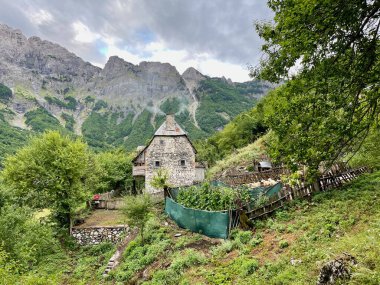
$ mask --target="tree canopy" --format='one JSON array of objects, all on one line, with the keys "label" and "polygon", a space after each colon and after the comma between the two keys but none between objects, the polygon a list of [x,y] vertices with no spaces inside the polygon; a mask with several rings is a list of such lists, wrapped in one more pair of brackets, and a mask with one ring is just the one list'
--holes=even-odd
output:
[{"label": "tree canopy", "polygon": [[27,205],[36,209],[48,208],[51,209],[56,221],[61,228],[68,228],[72,217],[77,207],[83,203],[88,197],[88,193],[84,187],[84,182],[88,168],[89,153],[88,155],[87,145],[80,140],[73,140],[55,131],[50,131],[35,138],[25,147],[19,150],[14,156],[8,157],[5,161],[2,173],[2,177],[6,185],[10,187],[14,195],[20,204]]},{"label": "tree canopy", "polygon": [[297,163],[303,163],[309,166],[311,171],[315,171],[322,160],[330,164],[349,153],[354,153],[361,145],[369,130],[378,124],[380,111],[378,106],[380,102],[379,81],[380,64],[379,60],[380,48],[379,36],[380,18],[380,1],[338,0],[319,1],[315,0],[269,0],[269,7],[275,12],[274,23],[260,23],[256,25],[258,33],[266,41],[262,48],[265,55],[260,66],[252,70],[252,75],[274,82],[284,82],[266,101],[267,123],[270,128],[274,130],[278,137],[278,143],[271,151],[293,166]]}]

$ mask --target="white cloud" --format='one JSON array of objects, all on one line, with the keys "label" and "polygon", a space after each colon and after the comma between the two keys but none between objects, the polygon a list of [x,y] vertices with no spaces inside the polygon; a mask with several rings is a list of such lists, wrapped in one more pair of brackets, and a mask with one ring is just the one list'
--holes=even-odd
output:
[{"label": "white cloud", "polygon": [[37,26],[49,23],[53,21],[53,16],[46,10],[41,9],[37,11],[34,11],[30,9],[27,11],[27,15],[28,15],[31,22]]},{"label": "white cloud", "polygon": [[77,21],[72,24],[72,28],[74,29],[75,35],[74,40],[81,43],[91,43],[100,38],[101,36],[98,34],[91,31],[86,25],[79,21]]}]

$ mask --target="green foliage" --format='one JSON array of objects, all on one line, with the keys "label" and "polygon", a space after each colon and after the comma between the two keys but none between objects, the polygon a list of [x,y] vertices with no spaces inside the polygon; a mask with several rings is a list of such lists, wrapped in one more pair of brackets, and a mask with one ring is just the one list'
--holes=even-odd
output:
[{"label": "green foliage", "polygon": [[102,109],[103,108],[107,108],[108,106],[107,102],[103,101],[104,100],[100,100],[96,102],[94,107],[93,110],[94,111],[98,111]]},{"label": "green foliage", "polygon": [[74,285],[74,279],[76,284],[88,284],[93,282],[97,282],[103,278],[102,275],[105,269],[106,265],[108,261],[114,253],[115,249],[115,245],[108,243],[104,243],[97,245],[85,246],[80,248],[77,254],[77,262],[75,265],[74,270],[72,274],[72,281]]},{"label": "green foliage", "polygon": [[134,196],[126,196],[124,200],[125,204],[123,208],[123,212],[127,219],[127,222],[129,226],[138,228],[140,232],[142,243],[144,243],[144,231],[146,224],[149,219],[152,208],[152,202],[150,196],[146,194],[142,195]]},{"label": "green foliage", "polygon": [[[271,96],[270,111],[266,123],[278,135],[278,144],[274,145],[272,155],[286,162],[295,169],[297,163],[308,165],[312,175],[316,173],[319,165],[322,161],[329,164],[357,149],[372,127],[378,123],[380,94],[378,90],[380,61],[380,37],[378,21],[379,9],[377,1],[333,0],[320,2],[316,1],[290,0],[284,1],[270,0],[268,5],[275,13],[274,24],[269,23],[257,24],[258,34],[266,41],[262,49],[267,56],[258,69],[253,71],[253,75],[257,75],[264,79],[274,82],[290,79]],[[297,68],[297,75],[289,75],[292,68]]]},{"label": "green foliage", "polygon": [[77,104],[78,104],[75,98],[71,96],[67,96],[63,99],[67,102],[66,104],[66,108],[72,110],[76,110]]},{"label": "green foliage", "polygon": [[197,95],[199,98],[200,104],[196,114],[196,118],[202,130],[209,134],[211,134],[220,129],[234,117],[240,113],[250,108],[255,104],[255,100],[244,92],[240,92],[232,85],[221,79],[215,78],[209,78],[200,82],[200,86],[197,91]]},{"label": "green foliage", "polygon": [[[207,175],[210,178],[216,177],[223,171],[230,168],[246,164],[252,163],[252,161],[261,159],[262,156],[267,154],[267,146],[273,139],[273,132],[267,132],[269,133],[261,137],[253,143],[239,149],[235,152],[231,153],[221,160],[216,161],[208,171]],[[202,159],[203,155],[198,158]],[[202,153],[202,149],[200,152]]]},{"label": "green foliage", "polygon": [[[75,110],[77,106],[77,102],[75,98],[71,96],[68,96],[64,97],[64,101],[62,101],[59,99],[55,97],[45,96],[45,100],[50,104],[53,104],[62,108],[68,109],[71,110]],[[65,101],[67,102],[64,102]]]},{"label": "green foliage", "polygon": [[267,204],[269,200],[269,197],[262,192],[261,191],[255,201],[255,208],[258,208],[263,206]]},{"label": "green foliage", "polygon": [[[108,112],[101,114],[96,112],[92,112],[88,118],[84,122],[82,126],[82,132],[87,142],[93,147],[102,149],[110,145],[117,146],[121,146],[124,142],[124,137],[128,136],[131,133],[132,127],[133,114],[129,114],[125,117],[121,117],[122,114],[116,113],[108,113]],[[120,119],[121,118],[121,121],[117,121]]]},{"label": "green foliage", "polygon": [[7,121],[6,122],[3,116],[2,118],[2,114],[0,110],[0,170],[2,167],[4,158],[8,155],[14,154],[17,149],[24,145],[26,141],[29,134],[29,131],[19,128],[10,126]]},{"label": "green foliage", "polygon": [[68,130],[73,132],[74,131],[74,127],[75,121],[73,116],[66,113],[62,113],[61,116],[65,121],[66,122],[65,124],[65,128],[68,129]]},{"label": "green foliage", "polygon": [[290,245],[289,244],[287,240],[280,240],[279,245],[279,246],[281,249],[286,248]]},{"label": "green foliage", "polygon": [[7,103],[10,99],[12,97],[12,93],[11,89],[10,89],[6,86],[4,84],[0,83],[0,102],[3,103]]},{"label": "green foliage", "polygon": [[168,182],[169,176],[169,171],[161,167],[155,171],[150,183],[152,187],[157,188],[155,189],[160,189],[164,190],[169,188],[170,186]]},{"label": "green foliage", "polygon": [[13,156],[7,158],[4,164],[5,165],[2,175],[5,184],[12,188],[15,195],[19,203],[28,205],[35,208],[42,208],[49,207],[53,212],[59,227],[67,228],[70,225],[71,219],[77,207],[85,201],[88,195],[83,186],[83,180],[85,179],[88,168],[89,155],[85,144],[79,140],[74,141],[67,137],[62,136],[58,132],[50,131],[32,139],[28,146],[21,149]]},{"label": "green foliage", "polygon": [[217,160],[221,160],[235,151],[252,143],[265,133],[268,129],[265,125],[263,115],[255,106],[254,108],[238,115],[221,130],[205,140],[201,141],[196,141],[195,144],[198,150],[197,157],[202,161],[207,161],[210,166],[214,165]]},{"label": "green foliage", "polygon": [[180,106],[181,102],[176,98],[170,98],[168,99],[160,105],[160,109],[166,114],[175,114],[180,111]]},{"label": "green foliage", "polygon": [[95,102],[95,98],[91,97],[92,96],[89,96],[85,97],[85,103],[87,104]]},{"label": "green foliage", "polygon": [[205,183],[200,186],[195,186],[180,188],[178,193],[177,200],[178,203],[186,207],[191,208],[212,211],[219,211],[231,209],[236,209],[240,203],[244,203],[248,202],[249,198],[249,194],[247,190],[241,189],[234,189],[226,187],[212,186],[207,183]]},{"label": "green foliage", "polygon": [[12,261],[17,263],[17,269],[19,272],[23,272],[34,267],[39,263],[44,260],[45,256],[57,252],[59,248],[57,240],[53,236],[53,232],[49,226],[41,223],[33,217],[33,212],[27,208],[18,207],[14,205],[5,205],[0,208],[0,240],[2,244],[2,249],[6,251],[9,256],[7,261]]},{"label": "green foliage", "polygon": [[353,155],[349,154],[347,158],[350,160],[349,162],[352,167],[364,166],[368,166],[376,169],[380,169],[380,146],[379,142],[380,134],[380,127],[375,128],[375,127],[370,130],[369,134],[363,143],[358,152]]},{"label": "green foliage", "polygon": [[206,137],[210,135],[209,134],[195,126],[193,122],[191,114],[186,109],[178,114],[176,114],[175,118],[179,125],[188,133],[191,140],[201,139]]},{"label": "green foliage", "polygon": [[[206,264],[188,272],[186,279],[192,284],[199,280],[206,280],[207,284],[316,284],[321,267],[326,263],[337,258],[346,252],[357,258],[358,264],[350,268],[352,272],[351,279],[343,284],[377,284],[380,279],[379,269],[380,264],[378,236],[380,232],[378,225],[380,218],[379,196],[380,184],[380,171],[360,177],[354,182],[337,191],[317,194],[310,202],[300,200],[287,207],[272,218],[255,222],[256,227],[254,236],[249,240],[250,232],[232,231],[230,240],[225,241],[212,249],[212,258]],[[292,227],[292,232],[286,232],[281,229],[285,229]],[[181,278],[178,283],[185,280]],[[277,251],[274,246],[278,247]]]},{"label": "green foliage", "polygon": [[151,138],[154,133],[155,130],[151,123],[150,123],[152,115],[148,110],[144,110],[143,112],[139,114],[139,115],[134,122],[133,127],[128,138],[125,143],[126,148],[129,150],[135,149],[137,146],[146,144],[149,139]]},{"label": "green foliage", "polygon": [[152,263],[160,257],[169,246],[171,242],[169,236],[165,232],[154,220],[150,220],[147,226],[147,234],[144,243],[139,239],[130,242],[123,254],[120,264],[115,271],[111,271],[110,278],[121,282],[128,282],[136,273]]},{"label": "green foliage", "polygon": [[58,120],[43,108],[41,107],[34,110],[27,112],[25,115],[26,120],[25,123],[29,126],[35,131],[40,132],[42,132],[46,130],[61,130],[63,129]]},{"label": "green foliage", "polygon": [[98,153],[93,156],[93,160],[89,176],[86,183],[89,189],[94,193],[102,193],[107,192],[113,190],[121,192],[126,190],[126,188],[130,188],[132,184],[132,156],[127,154],[124,150],[120,149],[115,149],[115,150],[104,152]]},{"label": "green foliage", "polygon": [[204,255],[192,249],[187,249],[182,252],[177,252],[173,257],[172,263],[167,269],[163,270],[159,270],[155,272],[153,276],[151,281],[147,282],[147,284],[158,285],[164,284],[171,285],[175,285],[179,284],[180,278],[184,271],[190,267],[198,266],[205,263],[206,259]]}]

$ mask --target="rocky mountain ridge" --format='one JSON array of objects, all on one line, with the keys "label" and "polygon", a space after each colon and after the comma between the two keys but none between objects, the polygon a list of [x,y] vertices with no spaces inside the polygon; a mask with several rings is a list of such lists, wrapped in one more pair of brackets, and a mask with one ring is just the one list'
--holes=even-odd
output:
[{"label": "rocky mountain ridge", "polygon": [[[86,62],[63,47],[36,37],[28,38],[19,30],[0,24],[0,83],[10,88],[14,93],[7,102],[0,103],[0,112],[4,113],[8,123],[13,126],[35,130],[62,127],[78,134],[82,134],[91,141],[101,140],[103,145],[126,144],[132,147],[145,142],[146,138],[150,136],[157,124],[161,122],[165,113],[176,113],[177,119],[193,138],[204,137],[222,127],[235,115],[253,106],[257,98],[263,96],[271,86],[262,82],[233,83],[225,78],[211,78],[190,67],[181,75],[176,68],[168,63],[152,62],[141,62],[138,66],[128,62],[117,56],[110,57],[103,69]],[[94,133],[104,125],[113,130],[111,134],[106,134],[103,139]],[[137,124],[148,124],[142,137],[136,136],[133,131]]]}]

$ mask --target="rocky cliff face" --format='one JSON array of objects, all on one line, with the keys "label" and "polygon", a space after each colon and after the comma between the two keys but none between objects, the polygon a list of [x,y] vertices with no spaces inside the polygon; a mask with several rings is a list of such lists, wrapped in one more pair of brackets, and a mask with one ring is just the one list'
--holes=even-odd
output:
[{"label": "rocky cliff face", "polygon": [[207,78],[199,72],[199,71],[192,67],[187,68],[185,71],[182,75],[182,77],[184,80],[186,84],[186,86],[190,92],[194,92],[199,86],[200,82],[205,79]]},{"label": "rocky cliff face", "polygon": [[[0,105],[0,112],[7,113],[7,119],[12,125],[24,128],[35,129],[37,124],[47,119],[49,126],[59,124],[79,134],[95,133],[103,124],[107,124],[108,128],[115,128],[111,136],[104,139],[110,145],[117,136],[118,142],[127,143],[134,134],[133,129],[139,127],[134,124],[147,124],[146,133],[140,140],[146,139],[161,120],[165,112],[173,112],[179,117],[179,121],[191,135],[196,134],[195,137],[202,137],[223,126],[226,122],[223,107],[219,104],[220,100],[232,100],[239,105],[238,111],[250,108],[256,99],[267,91],[270,86],[261,84],[257,90],[250,87],[256,83],[249,82],[249,88],[235,88],[228,80],[206,77],[192,67],[188,69],[181,75],[171,64],[156,62],[142,62],[138,65],[131,64],[116,56],[111,56],[103,69],[94,66],[78,57],[59,45],[34,37],[26,38],[21,32],[0,23],[0,82],[13,90],[13,97],[8,103]],[[209,121],[215,122],[211,129],[201,127]],[[136,139],[132,145],[139,144]],[[122,134],[121,138],[114,133]],[[216,120],[214,116],[222,116]],[[212,114],[212,120],[207,113]],[[96,135],[96,140],[102,139]],[[229,116],[237,115],[232,112]],[[47,114],[40,110],[47,110]]]}]

